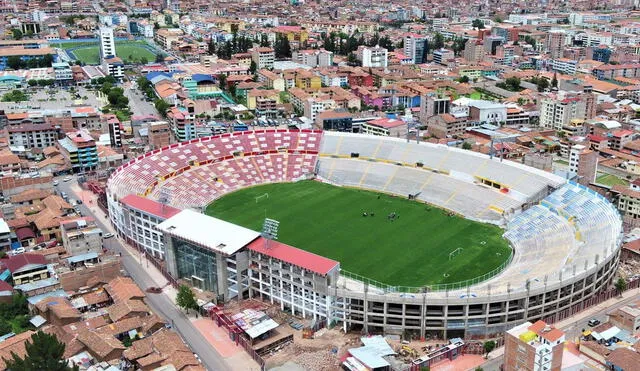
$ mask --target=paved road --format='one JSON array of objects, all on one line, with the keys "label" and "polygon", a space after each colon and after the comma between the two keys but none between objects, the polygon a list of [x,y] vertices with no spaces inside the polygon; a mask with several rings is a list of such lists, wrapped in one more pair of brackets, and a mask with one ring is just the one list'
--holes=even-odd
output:
[{"label": "paved road", "polygon": [[[233,370],[194,326],[188,318],[163,294],[149,294],[146,301],[154,312],[166,320],[171,322],[173,326],[182,336],[194,353],[198,355],[204,366],[209,370]],[[151,286],[156,286],[149,274],[145,271],[145,267],[139,264],[139,256],[132,256],[124,249],[120,241],[115,237],[106,240],[105,246],[112,251],[122,253],[122,263],[125,270],[143,290]],[[75,197],[71,187],[75,183],[75,179],[69,182],[63,182],[60,177],[59,182],[58,189],[67,193],[71,197]],[[94,216],[99,227],[104,230],[108,230],[98,217],[83,203],[81,209],[83,215],[89,215]]]},{"label": "paved road", "polygon": [[124,88],[125,95],[129,100],[129,105],[134,116],[135,115],[152,115],[160,117],[155,107],[152,102],[148,102],[144,100],[142,93],[138,89]]}]

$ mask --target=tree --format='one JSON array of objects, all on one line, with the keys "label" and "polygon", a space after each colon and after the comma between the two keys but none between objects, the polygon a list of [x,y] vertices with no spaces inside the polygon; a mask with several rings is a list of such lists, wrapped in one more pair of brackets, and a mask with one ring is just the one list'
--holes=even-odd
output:
[{"label": "tree", "polygon": [[462,148],[466,150],[470,150],[472,149],[472,145],[471,144],[467,142],[463,142],[462,147]]},{"label": "tree", "polygon": [[469,77],[465,75],[465,76],[460,77],[458,80],[460,83],[469,83]]},{"label": "tree", "polygon": [[487,357],[489,353],[495,349],[496,345],[495,341],[491,340],[483,343],[483,348],[485,352],[485,353]]},{"label": "tree", "polygon": [[479,19],[475,19],[474,21],[473,19],[472,26],[473,28],[482,29],[486,28],[483,21]]},{"label": "tree", "polygon": [[226,91],[228,86],[227,85],[227,76],[223,74],[219,74],[221,75],[218,75],[219,86],[221,90]]},{"label": "tree", "polygon": [[144,56],[140,58],[140,63],[144,65],[148,64],[149,63],[148,58],[147,58]]},{"label": "tree", "polygon": [[11,30],[13,38],[16,40],[18,40],[22,39],[23,35],[23,33],[20,29],[16,28],[15,28]]},{"label": "tree", "polygon": [[255,61],[252,58],[250,65],[250,72],[251,74],[255,74],[257,69],[257,65]]},{"label": "tree", "polygon": [[516,91],[520,90],[520,82],[521,82],[520,78],[513,76],[514,77],[510,77],[505,80],[505,83],[507,87],[507,90]]},{"label": "tree", "polygon": [[177,294],[176,299],[176,304],[180,307],[187,310],[192,309],[197,309],[197,302],[195,296],[193,292],[189,287],[185,285],[181,285]]},{"label": "tree", "polygon": [[289,40],[286,36],[279,35],[276,40],[274,45],[275,57],[279,59],[291,58],[291,48]]},{"label": "tree", "polygon": [[551,81],[551,84],[552,88],[557,88],[558,86],[558,82],[557,77],[555,72]]},{"label": "tree", "polygon": [[22,68],[25,66],[25,62],[19,57],[21,56],[9,56],[7,59],[6,65],[11,69],[17,70]]},{"label": "tree", "polygon": [[166,117],[167,111],[168,110],[170,106],[168,103],[161,99],[157,99],[154,103],[156,110],[164,117]]},{"label": "tree", "polygon": [[621,277],[615,282],[615,284],[614,285],[619,294],[623,294],[621,293],[626,290],[627,286],[627,283],[625,279]]},{"label": "tree", "polygon": [[31,341],[25,343],[26,354],[23,360],[13,352],[11,353],[12,359],[4,359],[6,365],[6,369],[14,371],[23,371],[40,370],[59,371],[78,370],[77,365],[73,368],[69,367],[65,358],[63,357],[65,349],[65,344],[59,341],[55,335],[47,334],[41,331],[39,331],[31,336]]},{"label": "tree", "polygon": [[444,39],[443,35],[438,32],[436,32],[434,36],[433,45],[433,49],[436,50],[444,47]]}]

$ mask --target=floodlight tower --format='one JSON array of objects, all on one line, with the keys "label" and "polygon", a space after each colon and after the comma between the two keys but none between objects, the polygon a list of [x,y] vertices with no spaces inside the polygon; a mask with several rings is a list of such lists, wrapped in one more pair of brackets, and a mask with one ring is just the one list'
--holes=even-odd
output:
[{"label": "floodlight tower", "polygon": [[269,218],[265,218],[261,234],[265,241],[265,249],[269,249],[269,241],[278,239],[279,221]]}]

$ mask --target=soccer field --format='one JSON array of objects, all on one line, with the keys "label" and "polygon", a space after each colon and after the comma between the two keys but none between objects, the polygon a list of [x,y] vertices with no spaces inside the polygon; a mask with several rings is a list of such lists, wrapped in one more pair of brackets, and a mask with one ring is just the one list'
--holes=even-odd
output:
[{"label": "soccer field", "polygon": [[[145,42],[133,41],[116,41],[116,54],[127,63],[132,62],[139,62],[142,57],[146,58],[148,62],[154,62],[156,55],[147,48]],[[98,43],[73,43],[73,44],[63,46],[74,55],[76,59],[86,64],[93,65],[101,63],[99,55],[100,52]]]},{"label": "soccer field", "polygon": [[[398,197],[356,189],[337,187],[314,181],[305,181],[296,183],[269,184],[243,189],[222,197],[207,208],[207,214],[259,231],[266,216],[280,221],[279,241],[339,261],[343,269],[390,285],[407,286],[421,286],[431,284],[456,282],[477,277],[498,267],[510,257],[511,250],[499,227],[475,222],[456,216],[449,216],[447,212],[432,206]],[[396,213],[398,217],[394,220],[387,218],[390,213]],[[460,249],[454,257],[449,256],[455,249]]]}]

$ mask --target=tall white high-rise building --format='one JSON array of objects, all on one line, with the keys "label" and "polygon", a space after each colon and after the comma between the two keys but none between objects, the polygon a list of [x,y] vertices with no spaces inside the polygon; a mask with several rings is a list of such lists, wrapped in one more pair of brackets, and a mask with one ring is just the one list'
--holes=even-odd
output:
[{"label": "tall white high-rise building", "polygon": [[113,28],[109,27],[100,27],[99,31],[100,43],[100,55],[102,59],[106,58],[110,56],[116,56],[115,40],[114,35]]}]

